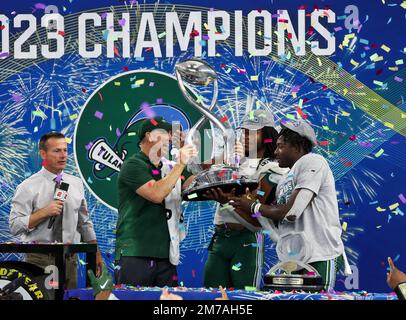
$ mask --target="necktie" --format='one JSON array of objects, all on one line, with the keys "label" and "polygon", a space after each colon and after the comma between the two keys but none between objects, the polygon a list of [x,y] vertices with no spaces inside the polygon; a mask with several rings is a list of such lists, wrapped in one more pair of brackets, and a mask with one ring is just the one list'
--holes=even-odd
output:
[{"label": "necktie", "polygon": [[[53,225],[53,240],[57,242],[63,242],[62,232],[63,220],[63,208],[62,211],[60,215],[55,217],[55,221]],[[55,182],[55,190],[60,187],[60,184],[62,180],[61,178],[57,176],[54,180]]]}]

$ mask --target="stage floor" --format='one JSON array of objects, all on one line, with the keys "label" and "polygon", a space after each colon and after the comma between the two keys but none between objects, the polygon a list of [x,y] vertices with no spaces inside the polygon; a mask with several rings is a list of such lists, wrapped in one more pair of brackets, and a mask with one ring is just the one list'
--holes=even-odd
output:
[{"label": "stage floor", "polygon": [[[273,292],[233,290],[231,291],[226,291],[230,300],[397,300],[395,293],[368,293],[360,291],[358,292],[341,292],[319,293],[299,293]],[[161,293],[161,288],[137,288],[133,289],[114,289],[113,292],[119,300],[159,300]],[[169,292],[182,296],[184,300],[213,300],[222,296],[218,290],[210,290],[203,288],[170,288]],[[94,300],[92,289],[73,289],[65,292],[65,299],[75,298],[82,300]]]}]

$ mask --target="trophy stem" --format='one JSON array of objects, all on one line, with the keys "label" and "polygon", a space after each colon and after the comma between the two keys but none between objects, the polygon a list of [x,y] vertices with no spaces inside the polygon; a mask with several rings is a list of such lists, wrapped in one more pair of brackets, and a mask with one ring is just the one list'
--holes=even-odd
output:
[{"label": "trophy stem", "polygon": [[226,128],[223,124],[215,115],[212,110],[215,105],[217,101],[218,93],[218,82],[215,78],[214,85],[214,93],[212,101],[209,107],[207,108],[197,103],[190,95],[184,85],[180,72],[176,68],[176,76],[182,93],[186,100],[199,110],[203,115],[203,116],[191,129],[186,139],[186,143],[191,143],[195,132],[201,128],[207,120],[210,120],[214,125],[220,129],[223,135],[224,141],[224,160],[226,164],[231,165],[235,164],[235,160],[233,157],[233,145],[235,138],[234,132],[231,130]]}]

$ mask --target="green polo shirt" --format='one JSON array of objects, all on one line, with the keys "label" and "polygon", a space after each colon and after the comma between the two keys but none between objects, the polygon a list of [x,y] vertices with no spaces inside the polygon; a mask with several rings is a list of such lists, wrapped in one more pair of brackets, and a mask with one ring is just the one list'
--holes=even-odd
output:
[{"label": "green polo shirt", "polygon": [[[124,162],[121,168],[118,178],[118,193],[119,197],[118,206],[118,218],[116,232],[116,246],[115,259],[119,260],[121,256],[131,256],[146,257],[165,258],[169,258],[169,251],[170,239],[164,204],[155,204],[138,195],[135,191],[140,187],[152,179],[157,180],[161,179],[160,169],[154,166],[143,152],[139,151]],[[184,176],[189,178],[190,174],[186,171],[184,171]]]}]

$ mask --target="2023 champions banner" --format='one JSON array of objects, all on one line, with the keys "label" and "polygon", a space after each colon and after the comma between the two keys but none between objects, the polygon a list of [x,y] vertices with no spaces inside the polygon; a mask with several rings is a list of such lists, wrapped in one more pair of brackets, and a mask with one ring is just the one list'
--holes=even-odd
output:
[{"label": "2023 champions banner", "polygon": [[[0,5],[0,242],[13,240],[7,228],[10,203],[17,185],[40,168],[41,162],[37,153],[37,143],[41,135],[52,130],[63,132],[67,137],[70,155],[67,172],[80,176],[87,187],[87,199],[101,249],[110,269],[113,265],[116,219],[116,178],[122,162],[138,149],[136,132],[140,121],[154,114],[179,123],[187,131],[202,115],[185,100],[179,89],[174,72],[176,63],[192,57],[203,59],[214,67],[219,77],[219,96],[214,111],[220,119],[235,129],[240,123],[243,116],[255,109],[271,109],[276,120],[304,118],[310,121],[317,132],[318,146],[314,151],[326,157],[335,175],[345,245],[355,276],[352,280],[340,277],[336,289],[386,291],[386,256],[393,256],[401,268],[406,269],[403,233],[406,226],[404,211],[406,200],[404,187],[406,160],[404,155],[405,131],[405,43],[399,35],[406,29],[405,1],[336,1],[326,2],[280,1],[229,2],[203,1],[89,1],[65,0],[43,3],[28,0],[15,3],[4,0]],[[213,229],[214,202],[185,202],[183,206],[188,235],[181,245],[181,262],[178,281],[189,287],[202,287],[203,267]],[[277,262],[273,243],[266,237],[264,272]],[[197,101],[210,101],[211,89],[191,92]],[[214,137],[210,131],[203,138],[211,143]],[[211,129],[209,122],[203,129]]]}]

